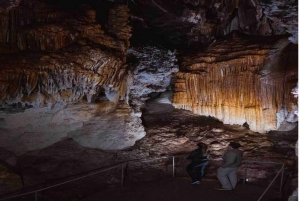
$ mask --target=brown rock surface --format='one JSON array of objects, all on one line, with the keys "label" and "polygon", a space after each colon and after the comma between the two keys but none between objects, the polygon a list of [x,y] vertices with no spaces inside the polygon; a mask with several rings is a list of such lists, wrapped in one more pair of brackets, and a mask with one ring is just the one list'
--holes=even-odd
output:
[{"label": "brown rock surface", "polygon": [[22,181],[19,175],[10,170],[6,167],[2,165],[0,165],[0,194],[4,194],[9,192],[13,192],[19,190],[23,187]]},{"label": "brown rock surface", "polygon": [[[122,5],[112,8],[111,12],[116,13],[109,16],[111,29],[119,34],[117,39],[106,33],[96,21],[96,15],[95,11],[88,7],[84,6],[80,7],[80,12],[76,13],[68,12],[41,1],[30,0],[21,2],[20,6],[9,11],[5,10],[2,11],[1,24],[3,32],[0,43],[2,44],[0,52],[5,53],[0,56],[1,63],[0,70],[0,97],[1,101],[29,103],[31,105],[45,106],[47,102],[51,104],[63,101],[77,101],[85,97],[90,102],[93,95],[108,86],[120,95],[121,99],[125,97],[126,89],[126,79],[127,73],[124,65],[126,53],[126,49],[129,45],[130,29],[127,20],[129,16],[127,7]],[[28,50],[35,51],[35,53],[21,52],[18,50]],[[10,53],[16,51],[18,53]]]},{"label": "brown rock surface", "polygon": [[297,84],[297,56],[293,54],[294,48],[289,45],[286,39],[267,38],[261,39],[248,36],[238,36],[234,33],[232,37],[212,44],[206,51],[192,54],[183,58],[181,72],[177,73],[177,77],[175,81],[175,90],[173,104],[176,108],[180,108],[190,110],[199,115],[214,116],[226,124],[243,124],[247,121],[252,131],[265,132],[277,129],[281,123],[278,119],[278,114],[281,109],[286,105],[287,112],[293,112],[298,101],[292,96],[291,91]]},{"label": "brown rock surface", "polygon": [[[297,46],[289,43],[288,39],[295,43],[297,32],[296,8],[298,3],[294,1],[271,2],[218,0],[214,1],[205,0],[199,1],[186,0],[172,1],[124,1],[88,0],[61,1],[53,0],[0,0],[0,163],[14,165],[23,177],[26,187],[42,183],[64,181],[108,165],[130,160],[128,179],[132,181],[149,181],[172,173],[172,158],[156,158],[176,154],[176,170],[179,176],[185,176],[186,156],[200,140],[208,144],[212,152],[212,158],[221,156],[230,140],[241,142],[246,159],[284,163],[288,189],[295,184],[289,177],[296,178],[297,166],[294,150],[297,139],[297,100],[292,94],[297,88]],[[70,184],[77,191],[95,192],[98,187],[110,186],[120,182],[120,168],[111,172],[84,181],[82,185]],[[277,172],[279,166],[251,164],[248,174],[250,181],[269,181]],[[74,192],[59,188],[50,190],[44,195],[63,195],[67,197]],[[218,162],[211,161],[207,168],[207,178],[214,178]],[[245,165],[238,172],[242,176]],[[287,31],[294,36],[286,36]],[[10,155],[11,151],[19,157]]]},{"label": "brown rock surface", "polygon": [[[0,76],[1,84],[1,100],[9,102],[27,102],[31,105],[37,105],[32,102],[38,101],[37,106],[43,106],[50,103],[81,100],[85,96],[90,103],[92,95],[96,94],[101,87],[105,85],[113,87],[118,92],[124,83],[123,79],[126,75],[126,71],[123,67],[123,61],[106,51],[101,50],[97,45],[88,42],[82,41],[62,50],[58,52],[42,54],[35,54],[27,53],[15,55],[13,54],[0,57],[1,72]],[[125,95],[122,90],[120,95]]]},{"label": "brown rock surface", "polygon": [[[284,179],[290,181],[290,176],[296,173],[295,166],[296,162],[294,150],[294,143],[297,139],[297,131],[283,132],[273,132],[269,134],[261,134],[253,132],[244,127],[235,125],[236,126],[225,125],[213,118],[201,117],[187,111],[175,109],[171,110],[165,110],[168,106],[164,104],[158,104],[156,107],[164,108],[163,113],[153,113],[151,108],[147,108],[143,116],[145,126],[148,135],[133,147],[126,150],[114,152],[101,151],[101,150],[82,147],[70,139],[65,140],[43,149],[30,152],[18,157],[18,163],[17,167],[19,171],[23,176],[26,187],[44,182],[50,185],[54,178],[56,182],[69,180],[85,174],[96,172],[99,168],[129,160],[126,178],[126,182],[133,182],[150,181],[172,175],[172,158],[161,158],[159,157],[175,155],[176,177],[188,177],[185,168],[188,162],[185,158],[196,145],[200,141],[208,144],[211,151],[211,159],[221,156],[224,152],[229,142],[234,141],[241,142],[245,160],[264,162],[276,162],[285,164],[285,174]],[[77,182],[70,183],[43,193],[44,197],[54,197],[63,199],[66,197],[90,195],[108,186],[112,187],[120,184],[121,173],[120,168],[116,168],[115,170],[85,178]],[[280,165],[253,164],[249,162],[248,171],[249,185],[260,185],[263,183],[266,185],[273,179],[280,167]],[[215,179],[216,175],[216,169],[220,166],[219,162],[214,161],[210,161],[205,170],[205,179]],[[245,162],[238,171],[239,178],[242,178],[244,174]],[[283,186],[285,190],[289,191],[292,183],[288,182]],[[187,178],[183,178],[187,181],[186,185],[191,186],[188,182]],[[275,183],[279,186],[279,182]]]}]

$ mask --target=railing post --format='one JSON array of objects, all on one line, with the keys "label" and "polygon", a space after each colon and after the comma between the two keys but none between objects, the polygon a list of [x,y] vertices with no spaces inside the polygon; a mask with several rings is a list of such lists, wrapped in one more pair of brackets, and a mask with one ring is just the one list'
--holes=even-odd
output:
[{"label": "railing post", "polygon": [[248,161],[246,161],[246,165],[244,175],[243,185],[245,185],[247,177],[247,171],[248,165]]},{"label": "railing post", "polygon": [[124,164],[122,164],[122,169],[121,182],[121,188],[123,188],[124,184]]},{"label": "railing post", "polygon": [[173,179],[175,176],[175,156],[172,156],[172,158],[173,164],[172,162],[173,166]]},{"label": "railing post", "polygon": [[37,192],[34,193],[35,197],[35,201],[38,201]]},{"label": "railing post", "polygon": [[282,192],[283,179],[284,173],[284,165],[285,167],[284,163],[282,167],[281,177],[280,188],[280,192]]},{"label": "railing post", "polygon": [[260,197],[257,201],[260,201],[264,195],[268,190],[274,182],[279,175],[281,171],[282,171],[284,166],[283,165],[275,177],[271,182],[267,188]]}]

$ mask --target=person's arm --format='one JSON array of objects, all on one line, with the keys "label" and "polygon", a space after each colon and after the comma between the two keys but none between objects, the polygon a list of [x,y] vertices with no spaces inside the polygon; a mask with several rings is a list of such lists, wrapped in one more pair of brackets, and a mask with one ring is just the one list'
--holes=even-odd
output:
[{"label": "person's arm", "polygon": [[210,155],[210,151],[208,150],[207,149],[206,154],[207,159],[209,159]]},{"label": "person's arm", "polygon": [[192,151],[186,159],[192,159],[194,157],[195,153],[194,152],[196,151]]},{"label": "person's arm", "polygon": [[235,162],[236,158],[236,154],[232,153],[227,153],[223,161],[223,163],[221,167],[225,168],[229,166]]},{"label": "person's arm", "polygon": [[187,159],[192,159],[192,160],[197,158],[198,159],[202,159],[200,158],[204,157],[202,151],[198,149],[197,149],[193,151],[192,151],[190,155],[189,155]]}]

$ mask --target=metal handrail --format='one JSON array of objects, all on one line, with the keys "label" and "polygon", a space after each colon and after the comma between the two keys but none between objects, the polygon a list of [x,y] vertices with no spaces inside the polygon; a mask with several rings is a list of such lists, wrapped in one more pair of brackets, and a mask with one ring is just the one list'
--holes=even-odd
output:
[{"label": "metal handrail", "polygon": [[270,162],[266,161],[267,162],[258,161],[254,161],[244,160],[241,162],[245,162],[258,163],[271,164],[278,164],[282,165],[283,163],[274,162]]},{"label": "metal handrail", "polygon": [[[143,161],[156,160],[164,158],[170,158],[172,157],[172,163],[173,177],[175,177],[175,157],[179,158],[184,156],[163,156],[164,157],[160,157],[148,159],[139,159],[129,160],[125,162],[118,164],[110,166],[111,167],[104,168],[98,171],[73,179],[63,182],[50,186],[36,190],[5,198],[0,199],[0,201],[18,197],[30,194],[35,194],[35,201],[37,201],[37,193],[44,190],[52,188],[58,186],[68,183],[84,178],[103,172],[113,169],[117,167],[122,166],[121,185],[122,188],[124,186],[125,170],[123,170],[127,167],[128,163],[138,161]],[[283,163],[271,162],[251,161],[245,160],[241,162],[246,162],[246,165],[244,177],[244,183],[245,185],[246,177],[247,173],[248,163],[254,163],[275,164],[281,164],[282,166],[279,172],[278,173],[264,192],[257,201],[261,201],[260,200],[264,195],[273,183],[278,176],[281,171],[282,173],[281,177],[280,192],[281,192],[283,176],[284,165]]]},{"label": "metal handrail", "polygon": [[[107,168],[99,170],[99,171],[89,174],[73,179],[60,183],[50,186],[36,190],[25,193],[24,193],[9,197],[0,199],[0,201],[5,200],[6,200],[34,193],[35,195],[35,201],[37,201],[37,193],[44,190],[52,188],[58,186],[68,183],[84,178],[100,173],[106,171],[113,169],[117,167],[122,166],[122,172],[121,183],[121,187],[125,186],[124,185],[125,172],[124,168],[128,165],[129,162],[140,161],[150,161],[148,160],[150,159],[136,159],[132,160],[129,160],[125,162],[119,164],[113,165]],[[163,156],[165,157],[151,158],[150,160],[155,160],[161,159],[164,158],[168,158],[172,157],[173,159],[173,177],[175,176],[174,171],[175,173],[175,157],[177,156]],[[12,193],[14,193],[13,191]]]},{"label": "metal handrail", "polygon": [[244,175],[244,179],[243,184],[245,184],[247,176],[247,173],[248,163],[252,163],[269,164],[273,164],[282,165],[280,169],[274,178],[269,185],[262,194],[257,201],[260,201],[265,194],[270,188],[273,183],[274,183],[276,179],[279,175],[281,173],[280,189],[280,193],[282,190],[283,180],[284,168],[285,164],[284,163],[270,162],[253,161],[250,161],[246,160],[242,162],[246,162],[246,166]]},{"label": "metal handrail", "polygon": [[35,198],[37,201],[37,193],[44,190],[52,188],[58,186],[68,183],[84,178],[100,173],[106,171],[113,169],[117,167],[122,166],[122,174],[121,185],[123,188],[124,178],[124,165],[127,165],[127,162],[124,162],[124,163],[113,165],[107,168],[102,169],[96,172],[85,175],[80,177],[63,182],[50,186],[36,190],[25,193],[24,193],[17,195],[1,199],[0,200],[6,200],[22,196],[34,193],[36,198]]},{"label": "metal handrail", "polygon": [[[276,179],[280,173],[282,170],[283,172],[284,167],[284,163],[283,165],[277,174],[266,189],[263,193],[259,198],[257,201],[260,201],[265,194],[269,189]],[[281,187],[282,187],[282,181],[281,183]],[[281,188],[280,190],[281,193]]]}]

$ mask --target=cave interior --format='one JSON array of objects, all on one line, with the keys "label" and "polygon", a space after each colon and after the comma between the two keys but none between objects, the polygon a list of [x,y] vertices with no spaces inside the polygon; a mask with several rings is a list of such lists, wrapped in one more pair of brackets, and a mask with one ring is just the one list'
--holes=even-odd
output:
[{"label": "cave interior", "polygon": [[[294,0],[74,0],[0,0],[0,196],[9,195],[27,189],[53,184],[96,171],[102,168],[121,163],[129,163],[127,182],[151,181],[172,175],[172,160],[167,157],[176,156],[176,177],[188,177],[185,170],[187,155],[201,142],[208,146],[211,158],[205,170],[205,179],[215,179],[220,162],[213,160],[223,155],[231,141],[240,143],[244,161],[255,161],[247,163],[249,183],[269,183],[281,168],[271,163],[284,164],[282,200],[296,200],[298,184],[298,1]],[[84,180],[85,187],[78,187],[68,193],[64,190],[44,194],[42,200],[80,200],[99,190],[88,185],[102,187],[113,186],[120,181],[119,172],[115,170],[101,175],[95,180]],[[246,162],[239,167],[238,175],[241,179],[245,173]],[[81,193],[81,198],[74,194],[75,190]]]}]

